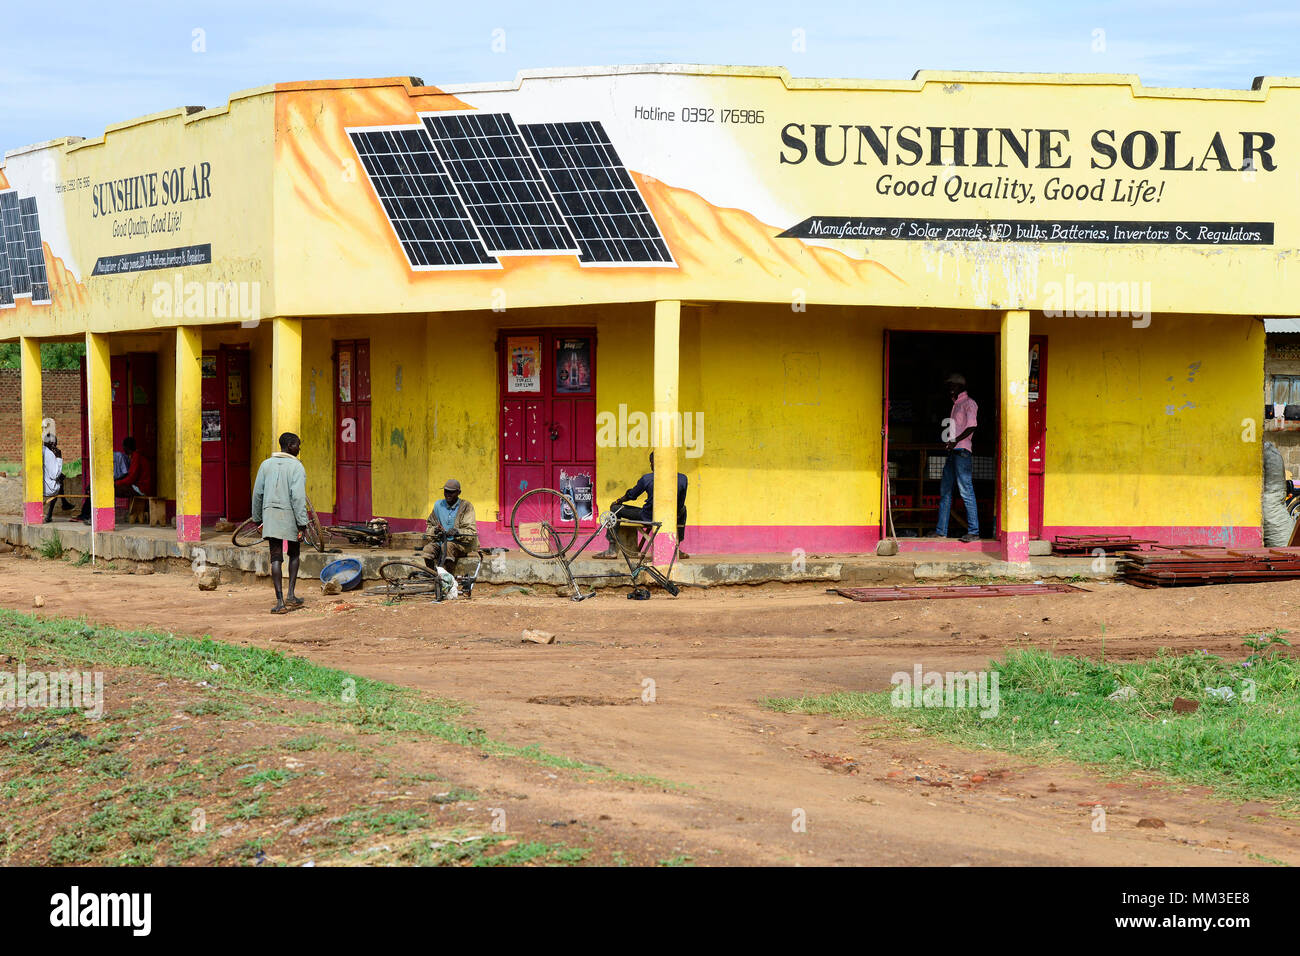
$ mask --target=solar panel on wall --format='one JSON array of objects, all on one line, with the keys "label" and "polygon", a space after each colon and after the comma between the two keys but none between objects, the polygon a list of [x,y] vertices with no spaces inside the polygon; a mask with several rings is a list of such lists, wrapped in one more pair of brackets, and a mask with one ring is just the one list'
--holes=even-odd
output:
[{"label": "solar panel on wall", "polygon": [[511,115],[504,113],[446,112],[420,116],[446,169],[489,250],[496,254],[556,254],[580,252],[572,235]]},{"label": "solar panel on wall", "polygon": [[523,124],[519,128],[580,247],[579,262],[595,265],[654,265],[673,264],[672,256],[649,209],[599,121]]},{"label": "solar panel on wall", "polygon": [[404,126],[347,130],[371,182],[413,270],[499,267],[499,263],[487,250],[422,126]]},{"label": "solar panel on wall", "polygon": [[33,304],[50,304],[49,288],[43,244],[40,231],[39,219],[36,201],[34,197],[20,197],[20,211],[25,244],[32,299]]},{"label": "solar panel on wall", "polygon": [[0,309],[15,307],[11,277],[6,244],[3,240],[3,229],[0,227]]},{"label": "solar panel on wall", "polygon": [[31,283],[27,260],[18,195],[14,190],[0,192],[0,228],[2,228],[10,267],[10,281],[14,298],[31,295]]}]

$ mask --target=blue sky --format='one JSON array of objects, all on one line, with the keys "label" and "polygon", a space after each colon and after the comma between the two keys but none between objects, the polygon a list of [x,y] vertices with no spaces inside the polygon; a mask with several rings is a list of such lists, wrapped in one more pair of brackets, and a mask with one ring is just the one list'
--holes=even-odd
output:
[{"label": "blue sky", "polygon": [[[797,75],[903,79],[919,69],[1136,73],[1146,85],[1247,88],[1256,75],[1300,75],[1300,4],[1278,0],[1231,2],[1138,0],[1090,4],[1063,2],[872,2],[654,0],[648,3],[516,2],[402,3],[388,0],[122,3],[67,1],[42,5],[38,32],[14,29],[16,16],[0,12],[0,148],[8,149],[65,135],[98,136],[106,125],[175,106],[223,104],[231,92],[277,81],[414,74],[432,84],[512,79],[518,70],[537,67],[664,62],[782,65]],[[804,30],[806,51],[793,51],[794,30]],[[503,30],[504,51],[493,51],[494,30]],[[195,52],[197,30],[204,50]]]}]

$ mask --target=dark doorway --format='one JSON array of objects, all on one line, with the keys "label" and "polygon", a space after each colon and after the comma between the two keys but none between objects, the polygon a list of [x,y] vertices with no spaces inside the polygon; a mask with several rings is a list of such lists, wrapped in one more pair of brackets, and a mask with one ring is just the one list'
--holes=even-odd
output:
[{"label": "dark doorway", "polygon": [[[885,382],[885,451],[889,480],[890,507],[896,532],[903,537],[932,534],[937,522],[942,471],[947,456],[943,440],[944,420],[951,416],[952,405],[945,384],[948,374],[959,373],[967,379],[967,392],[978,405],[978,426],[972,442],[972,468],[981,539],[997,539],[996,512],[999,438],[997,336],[989,333],[887,332]],[[948,533],[953,539],[965,533],[968,523],[961,497],[954,489]]]}]

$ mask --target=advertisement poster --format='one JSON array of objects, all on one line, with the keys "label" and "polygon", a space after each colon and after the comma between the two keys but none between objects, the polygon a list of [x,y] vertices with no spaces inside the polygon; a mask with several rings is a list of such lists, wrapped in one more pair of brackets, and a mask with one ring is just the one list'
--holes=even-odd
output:
[{"label": "advertisement poster", "polygon": [[201,379],[214,379],[217,377],[216,368],[216,355],[202,355],[200,360],[201,368]]},{"label": "advertisement poster", "polygon": [[[581,472],[570,475],[561,470],[560,477],[560,491],[572,500],[576,508],[579,522],[594,520],[593,491],[593,476],[589,473]],[[572,520],[567,504],[562,510],[562,520]]]},{"label": "advertisement poster", "polygon": [[227,400],[229,405],[239,405],[243,403],[242,375],[239,370],[230,370],[227,376]]},{"label": "advertisement poster", "polygon": [[592,382],[591,369],[590,338],[556,340],[555,385],[555,393],[586,393],[590,391]]},{"label": "advertisement poster", "polygon": [[221,413],[219,409],[204,409],[202,413],[202,442],[221,441]]},{"label": "advertisement poster", "polygon": [[528,337],[511,337],[507,339],[507,360],[509,364],[507,371],[507,391],[511,393],[541,393],[540,347],[541,339],[537,335]]},{"label": "advertisement poster", "polygon": [[1032,403],[1038,401],[1039,385],[1039,344],[1035,343],[1031,345],[1029,357],[1028,401]]},{"label": "advertisement poster", "polygon": [[350,351],[340,351],[337,358],[338,364],[338,379],[339,403],[350,403],[352,399],[352,357]]}]

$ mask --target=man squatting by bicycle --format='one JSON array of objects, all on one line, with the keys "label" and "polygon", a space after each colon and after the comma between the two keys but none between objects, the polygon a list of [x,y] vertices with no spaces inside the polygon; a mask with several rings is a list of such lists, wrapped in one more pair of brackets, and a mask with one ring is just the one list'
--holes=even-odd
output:
[{"label": "man squatting by bicycle", "polygon": [[430,570],[435,570],[440,565],[454,575],[456,560],[479,549],[475,510],[471,502],[461,498],[461,483],[455,479],[449,479],[444,486],[444,498],[436,502],[427,520],[426,533],[433,537],[422,550],[423,559]]},{"label": "man squatting by bicycle", "polygon": [[[279,438],[280,450],[261,463],[257,473],[252,500],[252,519],[261,524],[263,539],[267,541],[270,549],[271,574],[276,600],[270,613],[281,614],[303,607],[305,602],[295,594],[299,565],[300,539],[308,524],[305,485],[305,469],[298,457],[302,444],[296,434],[285,432]],[[289,573],[287,596],[282,593],[282,554],[288,551]]]}]

